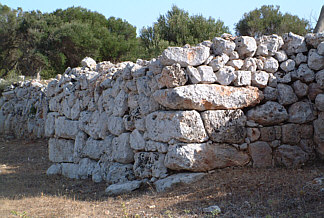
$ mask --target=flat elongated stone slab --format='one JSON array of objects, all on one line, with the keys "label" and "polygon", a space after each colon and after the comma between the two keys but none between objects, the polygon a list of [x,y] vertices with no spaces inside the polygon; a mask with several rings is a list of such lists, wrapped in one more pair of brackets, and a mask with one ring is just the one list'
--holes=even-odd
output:
[{"label": "flat elongated stone slab", "polygon": [[235,87],[225,86],[214,84],[197,84],[193,85],[182,86],[170,89],[158,90],[153,94],[154,99],[159,103],[165,107],[172,109],[182,110],[185,109],[192,109],[200,111],[215,109],[241,109],[247,107],[253,106],[259,103],[263,98],[263,94],[258,88],[249,86],[247,87]]}]

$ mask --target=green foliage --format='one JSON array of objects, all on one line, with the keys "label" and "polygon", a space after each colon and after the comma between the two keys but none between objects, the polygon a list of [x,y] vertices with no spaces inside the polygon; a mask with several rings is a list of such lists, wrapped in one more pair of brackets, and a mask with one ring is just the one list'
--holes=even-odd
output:
[{"label": "green foliage", "polygon": [[280,7],[278,6],[275,7],[272,5],[267,6],[265,5],[258,9],[254,10],[244,14],[243,18],[237,23],[235,29],[237,35],[247,35],[255,37],[258,37],[262,35],[266,35],[277,34],[282,35],[283,33],[292,32],[299,35],[304,35],[311,30],[310,28],[310,24],[307,20],[298,18],[297,16],[292,15],[288,13],[283,14],[279,11]]},{"label": "green foliage", "polygon": [[166,13],[166,15],[161,15],[152,27],[142,28],[140,35],[142,45],[145,49],[147,53],[147,56],[155,56],[161,53],[161,51],[170,45],[173,46],[182,46],[186,44],[196,44],[205,40],[211,39],[216,36],[220,36],[223,32],[229,32],[229,29],[226,25],[225,27],[223,22],[219,20],[215,21],[216,20],[211,17],[207,19],[200,15],[189,16],[188,12],[178,8],[177,6],[173,6],[171,10]]}]

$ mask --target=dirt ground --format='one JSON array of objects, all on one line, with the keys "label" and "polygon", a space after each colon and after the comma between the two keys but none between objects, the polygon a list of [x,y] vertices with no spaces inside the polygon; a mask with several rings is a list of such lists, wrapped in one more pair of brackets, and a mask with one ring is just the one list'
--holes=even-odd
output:
[{"label": "dirt ground", "polygon": [[[243,168],[231,168],[219,170],[209,173],[205,179],[194,184],[178,186],[171,191],[157,194],[154,189],[148,185],[130,194],[112,197],[105,196],[106,183],[95,184],[90,180],[73,180],[58,176],[46,177],[46,170],[51,164],[48,159],[47,146],[47,141],[43,140],[31,141],[25,140],[6,140],[0,137],[0,217],[215,217],[324,217],[324,185],[316,182],[316,178],[324,176],[324,162],[317,162],[310,166],[305,166],[300,169],[287,169],[281,168],[265,169]],[[212,205],[218,205],[221,209],[221,213],[204,214],[202,209]]]}]

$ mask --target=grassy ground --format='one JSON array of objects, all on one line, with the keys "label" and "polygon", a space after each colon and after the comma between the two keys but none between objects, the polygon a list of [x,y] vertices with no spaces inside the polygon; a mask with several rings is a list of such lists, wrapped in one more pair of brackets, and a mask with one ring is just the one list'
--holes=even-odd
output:
[{"label": "grassy ground", "polygon": [[218,216],[227,217],[324,217],[324,191],[320,191],[324,186],[315,183],[313,179],[324,175],[324,162],[310,166],[306,166],[301,169],[285,169],[281,168],[271,169],[233,168],[217,170],[211,173],[203,180],[191,185],[180,186],[171,191],[160,193],[156,193],[153,188],[148,185],[131,194],[112,197],[105,196],[104,191],[106,187],[105,183],[95,184],[89,180],[76,181],[59,176],[48,177],[45,173],[47,169],[51,164],[48,159],[47,148],[47,142],[43,140],[33,141],[11,140],[10,142],[0,137],[0,217],[213,217],[217,214],[203,214],[202,209],[211,205],[218,205],[222,211]]}]

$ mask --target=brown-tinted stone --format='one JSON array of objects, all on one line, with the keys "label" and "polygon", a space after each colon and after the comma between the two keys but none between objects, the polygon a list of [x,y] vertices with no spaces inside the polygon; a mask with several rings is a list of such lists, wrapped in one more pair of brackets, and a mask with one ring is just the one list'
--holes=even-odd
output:
[{"label": "brown-tinted stone", "polygon": [[297,124],[286,124],[282,126],[282,142],[285,143],[293,145],[297,145],[300,140],[300,126]]},{"label": "brown-tinted stone", "polygon": [[252,158],[254,167],[268,167],[272,166],[272,150],[268,143],[266,142],[258,141],[260,142],[256,142],[249,145],[249,152]]}]

